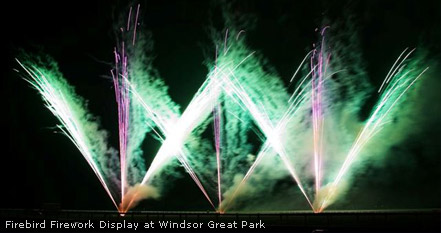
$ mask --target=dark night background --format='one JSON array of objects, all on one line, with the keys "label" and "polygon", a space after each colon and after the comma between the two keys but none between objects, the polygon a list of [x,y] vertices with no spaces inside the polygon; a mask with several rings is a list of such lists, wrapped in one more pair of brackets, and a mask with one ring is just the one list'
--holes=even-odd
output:
[{"label": "dark night background", "polygon": [[[58,121],[45,107],[39,95],[12,70],[17,67],[14,58],[20,49],[45,52],[55,59],[66,79],[75,87],[78,94],[88,100],[89,108],[93,114],[100,116],[102,127],[110,132],[110,143],[114,148],[117,144],[117,112],[112,85],[108,77],[113,57],[113,48],[116,42],[113,30],[117,16],[126,9],[126,2],[106,1],[28,1],[16,1],[2,6],[2,21],[3,56],[1,81],[3,106],[1,130],[3,135],[1,155],[1,199],[0,208],[40,208],[45,203],[60,203],[63,209],[114,209],[109,198],[79,152],[67,137],[53,131]],[[341,19],[347,6],[359,21],[362,50],[371,82],[378,86],[396,58],[404,48],[417,46],[422,43],[430,48],[432,55],[439,60],[440,48],[440,1],[385,1],[377,0],[360,2],[334,1],[330,3],[318,1],[241,1],[237,4],[237,10],[255,14],[257,18],[256,28],[247,32],[247,40],[250,47],[261,52],[275,68],[278,74],[286,80],[290,78],[297,65],[315,39],[314,29],[319,26],[323,16],[333,19]],[[206,77],[207,70],[204,64],[203,45],[212,45],[206,32],[210,18],[216,17],[209,1],[158,1],[141,2],[142,17],[141,30],[148,30],[152,32],[156,57],[154,64],[169,87],[170,96],[178,103],[185,106]],[[393,165],[387,159],[385,167],[372,170],[359,180],[358,187],[368,187],[372,192],[356,192],[349,195],[350,200],[374,199],[375,207],[440,208],[440,127],[439,120],[424,133],[428,137],[420,144],[414,143],[405,150],[412,151],[418,159],[412,166],[405,164]],[[150,201],[150,209],[163,210],[205,210],[210,208],[203,196],[188,176],[174,181],[162,200]],[[388,169],[392,172],[380,182],[369,180],[383,169]],[[349,208],[364,208],[355,201],[341,204]],[[434,99],[433,112],[439,112],[439,99]],[[439,92],[439,86],[427,91]]]}]

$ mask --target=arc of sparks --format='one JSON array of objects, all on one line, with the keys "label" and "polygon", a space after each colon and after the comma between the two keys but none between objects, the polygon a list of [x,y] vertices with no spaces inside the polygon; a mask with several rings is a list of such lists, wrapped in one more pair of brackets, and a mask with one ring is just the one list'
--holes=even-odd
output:
[{"label": "arc of sparks", "polygon": [[404,95],[427,70],[429,67],[426,68],[414,78],[407,78],[410,71],[406,72],[402,75],[398,75],[397,70],[402,68],[403,61],[415,50],[411,50],[401,61],[398,66],[394,67],[397,62],[402,56],[407,49],[406,48],[391,68],[392,72],[389,72],[379,90],[385,87],[384,91],[380,98],[380,101],[377,105],[364,126],[356,138],[334,181],[331,184],[332,189],[325,197],[320,207],[319,212],[323,211],[326,207],[329,201],[335,194],[336,188],[346,174],[358,155],[374,134],[378,133],[381,129],[380,127],[390,122],[383,123],[383,121],[398,102]]},{"label": "arc of sparks", "polygon": [[145,103],[132,85],[130,85],[130,89],[154,122],[165,136],[162,144],[146,173],[141,183],[143,185],[148,183],[154,175],[158,173],[166,162],[174,156],[176,156],[206,197],[210,204],[215,208],[213,203],[202,184],[188,162],[185,155],[181,148],[184,148],[184,141],[191,132],[212,109],[210,107],[218,97],[219,94],[217,84],[210,81],[210,77],[203,85],[177,121],[173,124],[167,124],[165,120],[160,117],[155,111]]},{"label": "arc of sparks", "polygon": [[[16,59],[18,63],[28,75],[31,78],[25,80],[33,86],[40,94],[46,104],[46,106],[56,117],[60,122],[62,124],[57,127],[71,140],[81,153],[95,174],[116,208],[119,208],[100,169],[93,157],[94,152],[88,145],[88,136],[84,131],[79,118],[75,113],[63,92],[62,87],[57,86],[57,79],[61,77],[53,77],[52,74],[45,73],[34,66],[29,66],[25,65]],[[103,156],[100,153],[98,156]]]},{"label": "arc of sparks", "polygon": [[[283,146],[278,138],[278,133],[283,127],[287,122],[287,114],[292,114],[293,112],[300,102],[296,101],[293,101],[282,120],[281,119],[276,127],[272,127],[270,122],[268,120],[268,116],[259,111],[257,107],[246,93],[246,92],[240,84],[240,83],[235,84],[229,79],[224,77],[224,81],[227,87],[233,90],[233,91],[237,96],[240,100],[240,103],[244,104],[246,109],[250,112],[256,122],[267,137],[267,140],[258,155],[255,161],[245,175],[238,186],[233,193],[232,199],[223,210],[224,212],[231,204],[232,200],[243,185],[248,179],[254,170],[257,165],[259,164],[267,150],[271,147],[278,153],[289,172],[297,184],[302,193],[306,199],[309,205],[313,208],[312,202],[311,202],[304,189],[300,179],[297,174],[294,168],[290,164]],[[229,74],[234,77],[234,74]]]}]

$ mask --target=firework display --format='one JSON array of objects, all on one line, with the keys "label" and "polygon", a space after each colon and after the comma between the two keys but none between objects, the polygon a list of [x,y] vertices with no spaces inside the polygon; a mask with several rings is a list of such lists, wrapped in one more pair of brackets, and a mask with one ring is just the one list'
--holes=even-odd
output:
[{"label": "firework display", "polygon": [[[294,89],[288,88],[281,78],[265,69],[262,56],[248,47],[245,38],[246,29],[235,26],[232,19],[225,15],[226,27],[224,31],[211,33],[216,48],[211,57],[206,57],[209,71],[204,82],[186,106],[181,106],[172,100],[165,82],[154,67],[151,51],[151,39],[139,26],[141,4],[130,8],[124,23],[118,32],[118,43],[114,49],[114,67],[110,72],[112,78],[118,112],[119,145],[117,150],[109,146],[106,133],[88,110],[84,99],[75,93],[74,88],[64,79],[55,62],[49,59],[41,60],[28,57],[17,59],[24,77],[40,94],[46,106],[59,121],[58,128],[74,143],[97,177],[114,205],[120,213],[126,213],[144,199],[160,198],[164,187],[174,185],[172,181],[165,180],[169,174],[182,167],[195,183],[214,210],[222,213],[234,209],[241,209],[241,204],[256,193],[272,189],[276,181],[290,177],[299,194],[296,199],[302,198],[303,206],[308,206],[316,213],[321,212],[347,193],[354,173],[361,162],[384,156],[391,145],[383,141],[393,135],[393,129],[401,123],[399,109],[407,105],[406,99],[424,77],[429,68],[425,63],[424,50],[406,48],[392,65],[375,95],[376,103],[365,120],[359,116],[361,106],[367,97],[369,84],[357,62],[346,61],[345,53],[358,53],[351,48],[346,48],[334,37],[332,24],[315,29],[318,39],[303,56],[290,81]],[[161,145],[155,154],[146,154],[141,146],[148,134],[156,139]],[[151,163],[146,163],[147,158],[151,158]]]}]

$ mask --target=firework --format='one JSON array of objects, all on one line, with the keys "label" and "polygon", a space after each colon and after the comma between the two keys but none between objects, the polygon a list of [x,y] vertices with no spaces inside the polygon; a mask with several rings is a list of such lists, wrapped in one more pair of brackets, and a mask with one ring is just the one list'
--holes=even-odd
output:
[{"label": "firework", "polygon": [[40,93],[48,109],[57,117],[61,124],[57,127],[71,140],[81,153],[97,177],[109,196],[113,204],[117,207],[117,203],[110,189],[109,182],[103,174],[111,175],[106,172],[106,157],[110,152],[105,142],[105,133],[99,130],[96,122],[92,121],[92,118],[84,107],[83,100],[75,94],[72,87],[64,80],[59,72],[54,68],[50,69],[46,69],[42,66],[38,67],[27,61],[23,63],[17,60],[19,64],[27,74],[27,81]]},{"label": "firework", "polygon": [[[48,109],[61,121],[59,127],[77,147],[94,172],[115,206],[121,213],[125,213],[144,198],[159,198],[162,185],[171,185],[160,179],[174,167],[173,161],[178,161],[198,187],[213,209],[223,213],[232,208],[237,197],[264,190],[267,186],[262,184],[251,188],[245,186],[253,177],[262,182],[269,182],[291,176],[304,199],[314,212],[321,212],[335,201],[343,189],[342,181],[351,173],[355,161],[360,160],[363,149],[392,121],[398,105],[403,102],[406,94],[428,68],[421,69],[418,63],[409,58],[414,50],[405,49],[395,62],[378,90],[379,99],[368,118],[363,122],[353,121],[362,125],[360,131],[352,138],[354,131],[340,133],[331,127],[341,124],[341,116],[351,111],[355,102],[359,103],[365,93],[357,94],[353,82],[335,76],[338,72],[345,76],[345,66],[339,63],[339,51],[334,54],[325,37],[326,26],[319,31],[320,40],[301,62],[290,81],[302,70],[303,74],[293,93],[289,94],[280,77],[264,70],[261,56],[248,48],[242,35],[246,31],[236,29],[233,24],[221,37],[213,36],[216,47],[215,61],[209,65],[209,72],[206,79],[183,111],[169,96],[167,87],[152,64],[151,39],[137,28],[141,5],[137,5],[136,12],[130,7],[126,26],[120,29],[120,41],[114,49],[115,64],[111,72],[118,111],[119,139],[119,166],[110,166],[116,157],[106,142],[105,132],[101,130],[86,109],[81,98],[75,94],[72,88],[53,65],[45,65],[31,60],[17,61],[26,73],[28,82],[40,93]],[[149,133],[162,144],[150,163],[146,168],[141,144]],[[357,101],[338,100],[339,91],[345,84],[351,90],[349,96]],[[254,132],[262,143],[259,149],[250,142],[249,131]],[[213,138],[207,139],[201,134],[212,124]],[[342,146],[334,146],[334,136]],[[256,156],[252,155],[253,149],[258,149]]]}]

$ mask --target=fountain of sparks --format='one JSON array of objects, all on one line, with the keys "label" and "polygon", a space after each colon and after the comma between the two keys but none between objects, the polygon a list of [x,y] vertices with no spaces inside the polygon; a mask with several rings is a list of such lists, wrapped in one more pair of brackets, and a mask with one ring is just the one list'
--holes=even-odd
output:
[{"label": "fountain of sparks", "polygon": [[[141,35],[137,35],[140,6],[130,8],[126,26],[122,28],[120,42],[114,50],[115,66],[111,71],[118,108],[119,140],[119,167],[109,167],[107,161],[116,158],[106,143],[105,134],[91,118],[80,97],[75,94],[72,87],[65,81],[55,66],[42,64],[31,60],[17,61],[26,73],[26,80],[40,93],[48,108],[62,123],[59,127],[80,151],[94,172],[118,211],[123,214],[145,198],[159,197],[158,180],[175,158],[185,169],[212,207],[222,213],[230,209],[238,196],[246,196],[245,186],[256,172],[256,167],[263,166],[273,153],[281,160],[281,165],[291,177],[303,196],[307,205],[315,212],[321,212],[338,198],[342,180],[350,174],[351,166],[359,157],[366,144],[390,122],[390,114],[403,100],[406,94],[428,68],[423,69],[406,61],[413,51],[406,49],[399,57],[387,75],[379,90],[380,98],[347,151],[335,178],[325,162],[328,156],[326,140],[326,122],[330,120],[329,97],[336,93],[332,85],[333,72],[331,58],[332,51],[326,44],[325,33],[330,27],[325,27],[319,31],[320,41],[303,59],[290,81],[299,75],[301,67],[309,66],[309,70],[299,80],[292,94],[288,94],[280,79],[263,71],[261,61],[244,45],[243,30],[227,30],[222,44],[223,52],[216,51],[215,61],[205,81],[183,111],[179,113],[179,106],[168,96],[166,87],[151,63],[141,51],[148,40]],[[240,171],[234,171],[236,163],[246,157],[249,149],[239,148],[248,146],[246,131],[251,124],[255,124],[263,144],[251,164]],[[161,145],[149,167],[145,169],[140,146],[148,132],[160,141]],[[301,157],[305,155],[290,148],[292,142],[285,138],[308,137],[312,145],[309,155],[310,159]],[[213,124],[213,137],[211,146],[194,130],[206,126],[211,120]],[[310,120],[306,130],[312,130],[312,135],[288,129],[293,125],[300,124],[298,120],[301,116],[309,116]],[[312,164],[314,187],[307,187],[309,177],[296,164],[301,160]],[[213,163],[204,164],[201,160],[205,157],[214,158]],[[215,180],[214,188],[209,186],[209,179]],[[208,153],[200,144],[212,148]],[[243,174],[236,180],[232,174]],[[110,177],[119,177],[119,181]]]}]

